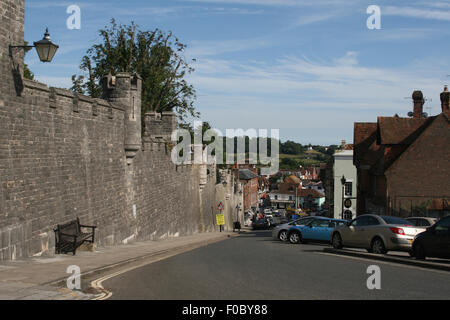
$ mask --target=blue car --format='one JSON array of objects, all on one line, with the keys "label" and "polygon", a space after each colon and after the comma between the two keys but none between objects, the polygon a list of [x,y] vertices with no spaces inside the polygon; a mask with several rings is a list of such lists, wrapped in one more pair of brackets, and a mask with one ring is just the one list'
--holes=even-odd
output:
[{"label": "blue car", "polygon": [[328,242],[329,244],[331,241],[331,234],[333,230],[336,226],[346,224],[347,220],[327,218],[323,217],[314,217],[314,219],[305,225],[301,225],[293,226],[289,229],[288,234],[288,238],[290,243],[296,244],[301,243],[305,243],[308,241]]}]

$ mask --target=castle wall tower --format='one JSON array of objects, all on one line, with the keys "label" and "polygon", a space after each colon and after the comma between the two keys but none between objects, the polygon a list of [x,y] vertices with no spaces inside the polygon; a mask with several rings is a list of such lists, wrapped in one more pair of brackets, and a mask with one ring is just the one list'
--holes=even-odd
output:
[{"label": "castle wall tower", "polygon": [[127,160],[127,164],[131,164],[133,159],[138,151],[141,149],[141,100],[142,80],[140,76],[136,74],[131,76],[129,73],[119,73],[114,76],[108,75],[104,80],[104,96],[109,102],[120,106],[124,109],[125,113],[124,121],[125,129],[124,146]]}]

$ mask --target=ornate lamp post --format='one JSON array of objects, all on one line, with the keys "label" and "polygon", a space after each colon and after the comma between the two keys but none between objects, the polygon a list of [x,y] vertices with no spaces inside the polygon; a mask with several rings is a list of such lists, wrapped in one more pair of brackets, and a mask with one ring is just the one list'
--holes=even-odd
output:
[{"label": "ornate lamp post", "polygon": [[341,215],[341,219],[343,219],[344,215],[344,201],[345,187],[346,179],[344,175],[343,175],[340,181],[341,181],[342,187],[342,198],[341,209],[342,207]]}]

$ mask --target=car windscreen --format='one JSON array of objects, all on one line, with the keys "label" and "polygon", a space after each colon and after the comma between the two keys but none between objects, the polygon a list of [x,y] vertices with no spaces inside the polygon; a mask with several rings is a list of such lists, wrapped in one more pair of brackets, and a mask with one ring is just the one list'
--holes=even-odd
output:
[{"label": "car windscreen", "polygon": [[403,225],[412,225],[412,223],[411,222],[401,218],[388,216],[384,216],[380,217],[388,224]]}]

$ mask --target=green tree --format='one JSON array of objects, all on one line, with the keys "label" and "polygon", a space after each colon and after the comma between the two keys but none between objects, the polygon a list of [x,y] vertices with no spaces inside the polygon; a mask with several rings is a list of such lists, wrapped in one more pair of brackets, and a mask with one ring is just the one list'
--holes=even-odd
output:
[{"label": "green tree", "polygon": [[297,160],[290,158],[282,158],[280,162],[280,169],[288,169],[286,170],[293,169],[298,169],[299,167],[299,163]]},{"label": "green tree", "polygon": [[305,150],[305,146],[304,148],[301,144],[288,140],[285,142],[280,144],[280,153],[285,154],[290,154],[295,155],[302,154]]},{"label": "green tree", "polygon": [[186,45],[182,44],[171,32],[166,33],[158,29],[143,32],[133,21],[130,25],[118,25],[113,18],[110,25],[99,31],[101,42],[92,46],[81,60],[80,69],[84,74],[72,77],[72,90],[76,92],[83,92],[93,97],[100,97],[102,93],[101,82],[104,77],[110,73],[113,75],[120,72],[138,73],[142,78],[142,113],[150,111],[160,112],[173,110],[177,113],[181,123],[190,117],[199,117],[199,113],[195,111],[194,102],[196,98],[195,88],[186,81],[185,76],[195,71],[188,63],[183,55]]}]

